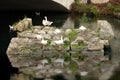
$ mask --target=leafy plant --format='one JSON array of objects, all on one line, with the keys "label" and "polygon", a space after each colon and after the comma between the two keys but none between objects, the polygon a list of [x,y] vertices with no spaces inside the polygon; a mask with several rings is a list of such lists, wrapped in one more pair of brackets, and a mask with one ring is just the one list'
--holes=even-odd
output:
[{"label": "leafy plant", "polygon": [[90,8],[90,12],[97,17],[98,15],[99,17],[99,10],[97,6],[93,6]]},{"label": "leafy plant", "polygon": [[47,45],[50,45],[51,44],[51,40],[47,38],[46,37],[47,43]]},{"label": "leafy plant", "polygon": [[47,58],[48,62],[48,64],[51,64],[52,63],[51,58]]},{"label": "leafy plant", "polygon": [[81,23],[88,22],[87,14],[85,12],[82,16],[81,20],[80,21]]},{"label": "leafy plant", "polygon": [[68,56],[67,52],[65,55],[64,53],[64,61],[71,61],[71,58],[69,54]]},{"label": "leafy plant", "polygon": [[71,29],[71,31],[68,35],[70,42],[70,44],[69,47],[71,51],[71,42],[75,40],[77,36],[77,33],[75,29]]},{"label": "leafy plant", "polygon": [[69,68],[74,74],[79,68],[78,64],[74,61],[71,61],[69,67]]},{"label": "leafy plant", "polygon": [[70,41],[66,40],[64,42],[64,47],[65,49],[68,48],[71,43]]},{"label": "leafy plant", "polygon": [[78,40],[78,45],[82,47],[83,47],[87,45],[84,41],[80,40]]},{"label": "leafy plant", "polygon": [[113,7],[111,3],[108,3],[107,6],[108,9],[113,9]]},{"label": "leafy plant", "polygon": [[120,7],[116,6],[118,7],[114,7],[114,11],[116,12],[120,12]]},{"label": "leafy plant", "polygon": [[87,56],[88,55],[80,54],[79,59],[81,61],[83,61]]},{"label": "leafy plant", "polygon": [[78,58],[79,58],[80,54],[81,53],[75,53],[71,55],[73,56],[71,57]]}]

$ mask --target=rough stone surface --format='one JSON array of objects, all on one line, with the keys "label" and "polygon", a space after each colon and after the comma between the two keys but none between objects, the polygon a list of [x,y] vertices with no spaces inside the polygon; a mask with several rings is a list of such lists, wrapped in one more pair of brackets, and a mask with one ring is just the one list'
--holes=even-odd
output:
[{"label": "rough stone surface", "polygon": [[91,0],[92,3],[99,4],[106,3],[110,1],[108,0]]},{"label": "rough stone surface", "polygon": [[[104,42],[101,44],[100,45],[101,40],[102,39],[95,34],[97,32],[92,31],[88,27],[86,31],[82,31],[78,29],[74,29],[77,35],[74,35],[73,38],[71,38],[69,37],[71,32],[73,29],[63,30],[65,29],[60,29],[61,31],[61,33],[57,34],[55,32],[56,28],[52,27],[43,27],[42,31],[41,28],[41,26],[37,27],[39,26],[35,27],[33,26],[31,29],[23,31],[24,32],[19,32],[17,37],[12,39],[7,51],[8,57],[9,57],[11,62],[14,67],[18,67],[22,73],[15,77],[17,78],[21,77],[22,80],[39,79],[45,78],[46,79],[51,79],[51,77],[56,76],[59,74],[65,75],[62,77],[64,77],[68,80],[75,80],[75,75],[71,74],[74,72],[79,75],[83,74],[82,72],[87,72],[87,74],[85,73],[84,76],[87,76],[92,73],[90,72],[94,72],[96,73],[95,77],[97,77],[102,73],[99,73],[99,70],[100,66],[98,66],[102,61],[107,60],[109,59],[104,56],[103,46],[105,45]],[[70,49],[68,48],[70,45],[67,47],[65,47],[65,44],[60,45],[54,44],[53,46],[52,42],[53,44],[55,40],[60,40],[61,36],[63,36],[63,41],[65,37],[68,42],[70,38],[71,40],[71,45],[72,50],[68,50]],[[41,36],[45,38],[43,39],[50,41],[50,43],[46,45],[41,44],[41,39],[37,39],[36,36],[37,35],[43,35]],[[91,48],[90,44],[93,44],[92,49]],[[70,77],[68,78],[67,78],[68,76]],[[71,76],[71,79],[68,79],[70,78]],[[12,79],[15,80],[17,79]],[[48,31],[49,29],[49,33]]]},{"label": "rough stone surface", "polygon": [[100,36],[102,39],[110,39],[114,37],[114,32],[113,32],[111,24],[107,21],[105,20],[98,20],[98,25]]},{"label": "rough stone surface", "polygon": [[25,18],[19,22],[15,25],[13,25],[14,29],[14,30],[19,31],[23,31],[31,27],[32,25],[32,19],[30,18]]}]

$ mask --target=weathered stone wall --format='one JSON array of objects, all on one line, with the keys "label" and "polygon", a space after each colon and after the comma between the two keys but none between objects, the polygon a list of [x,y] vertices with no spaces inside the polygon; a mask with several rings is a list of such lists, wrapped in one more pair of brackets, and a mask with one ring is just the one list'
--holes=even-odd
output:
[{"label": "weathered stone wall", "polygon": [[105,3],[109,2],[109,0],[91,0],[92,3],[98,4]]},{"label": "weathered stone wall", "polygon": [[[106,3],[110,1],[108,0],[91,0],[91,3],[99,4],[104,3]],[[80,3],[87,3],[88,0],[79,0]]]}]

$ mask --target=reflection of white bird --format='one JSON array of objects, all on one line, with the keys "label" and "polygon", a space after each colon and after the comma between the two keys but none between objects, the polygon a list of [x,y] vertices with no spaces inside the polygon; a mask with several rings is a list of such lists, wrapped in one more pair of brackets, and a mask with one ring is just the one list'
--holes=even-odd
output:
[{"label": "reflection of white bird", "polygon": [[34,13],[38,16],[40,16],[40,12],[36,12]]},{"label": "reflection of white bird", "polygon": [[64,44],[63,37],[62,35],[60,40],[55,40],[55,42],[54,40],[55,44],[60,45]]},{"label": "reflection of white bird", "polygon": [[53,22],[52,21],[48,21],[46,16],[43,18],[46,18],[42,20],[42,24],[45,26],[50,26]]},{"label": "reflection of white bird", "polygon": [[64,59],[59,59],[61,58],[57,59],[53,62],[60,63],[61,63],[62,68],[64,64]]},{"label": "reflection of white bird", "polygon": [[14,27],[10,25],[9,24],[10,31],[14,30]]},{"label": "reflection of white bird", "polygon": [[79,27],[80,30],[85,31],[87,28],[83,26]]},{"label": "reflection of white bird", "polygon": [[44,68],[44,65],[48,63],[48,60],[46,59],[42,60],[41,61],[41,62]]}]

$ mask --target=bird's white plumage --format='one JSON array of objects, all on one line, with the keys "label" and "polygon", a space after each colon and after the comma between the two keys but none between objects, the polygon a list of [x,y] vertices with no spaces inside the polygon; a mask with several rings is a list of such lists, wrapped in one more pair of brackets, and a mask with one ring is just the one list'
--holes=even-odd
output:
[{"label": "bird's white plumage", "polygon": [[47,40],[46,40],[43,38],[42,37],[41,44],[43,45],[47,45]]},{"label": "bird's white plumage", "polygon": [[83,26],[80,26],[79,29],[83,31],[85,31],[87,28]]},{"label": "bird's white plumage", "polygon": [[54,33],[56,34],[60,34],[61,32],[61,30],[59,29],[55,29]]},{"label": "bird's white plumage", "polygon": [[55,40],[55,42],[54,40],[55,44],[60,45],[64,44],[63,36],[62,35],[60,40]]},{"label": "bird's white plumage", "polygon": [[10,30],[14,30],[14,27],[10,25],[9,26]]},{"label": "bird's white plumage", "polygon": [[52,21],[48,21],[47,18],[47,16],[43,17],[46,18],[42,20],[42,24],[45,26],[50,26],[53,22]]},{"label": "bird's white plumage", "polygon": [[36,35],[37,40],[38,39],[42,39],[44,37],[41,35]]}]

